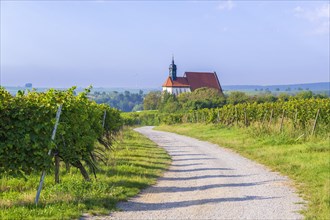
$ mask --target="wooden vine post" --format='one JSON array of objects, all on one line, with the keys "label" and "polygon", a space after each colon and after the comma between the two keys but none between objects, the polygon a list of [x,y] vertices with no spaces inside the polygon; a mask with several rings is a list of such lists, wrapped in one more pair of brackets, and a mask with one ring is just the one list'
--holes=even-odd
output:
[{"label": "wooden vine post", "polygon": [[263,117],[262,123],[262,127],[263,127],[266,120],[266,118],[268,111],[266,111]]},{"label": "wooden vine post", "polygon": [[104,110],[103,120],[102,125],[103,129],[105,125],[106,115],[106,110]]},{"label": "wooden vine post", "polygon": [[196,114],[197,118],[196,116],[197,120],[197,123],[199,123],[199,112],[197,110]]},{"label": "wooden vine post", "polygon": [[[56,132],[58,125],[61,113],[62,107],[62,103],[58,108],[56,115],[56,120],[52,134],[51,141],[54,141],[55,139]],[[39,185],[36,196],[35,201],[36,206],[38,203],[38,202],[42,188],[42,187],[46,173],[45,169],[44,171],[43,169],[42,174],[40,180]],[[48,152],[48,156],[50,156],[52,151],[51,148]]]},{"label": "wooden vine post", "polygon": [[280,128],[280,132],[282,132],[283,128],[283,124],[285,113],[285,109],[283,109],[281,121]]},{"label": "wooden vine post", "polygon": [[297,117],[298,115],[298,111],[296,108],[295,112],[294,123],[294,128],[296,128]]},{"label": "wooden vine post", "polygon": [[319,111],[317,111],[314,123],[311,134],[313,137],[313,135],[315,131],[316,126],[318,117],[320,112],[320,109],[317,110]]},{"label": "wooden vine post", "polygon": [[272,108],[270,116],[269,125],[270,126],[272,122],[273,112],[274,110]]},{"label": "wooden vine post", "polygon": [[236,125],[238,125],[238,113],[236,105],[235,107],[235,113]]},{"label": "wooden vine post", "polygon": [[58,155],[58,152],[55,152],[54,156],[55,160],[55,169],[54,174],[55,172],[54,176],[55,174],[55,182],[56,184],[60,183],[59,173],[60,171],[60,159]]}]

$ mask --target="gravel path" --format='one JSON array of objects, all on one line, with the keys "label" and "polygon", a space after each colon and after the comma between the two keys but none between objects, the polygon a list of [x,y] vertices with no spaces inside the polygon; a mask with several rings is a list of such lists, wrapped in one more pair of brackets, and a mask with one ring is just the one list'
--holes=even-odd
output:
[{"label": "gravel path", "polygon": [[237,154],[213,144],[188,137],[171,133],[152,130],[152,127],[144,127],[135,129],[165,149],[172,156],[172,164],[169,169],[159,180],[157,184],[145,190],[138,196],[127,202],[120,203],[118,207],[124,211],[115,212],[108,216],[93,217],[97,219],[300,219],[304,217],[297,212],[303,208],[303,200],[296,195],[287,178],[270,171],[266,168]]}]

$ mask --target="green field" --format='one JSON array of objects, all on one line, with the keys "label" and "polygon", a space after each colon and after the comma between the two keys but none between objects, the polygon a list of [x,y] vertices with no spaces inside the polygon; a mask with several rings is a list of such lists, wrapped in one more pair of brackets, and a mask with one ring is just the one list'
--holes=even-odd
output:
[{"label": "green field", "polygon": [[289,138],[286,134],[262,135],[256,133],[253,127],[249,128],[225,127],[219,125],[207,124],[180,124],[178,125],[162,125],[156,128],[159,130],[170,131],[208,141],[233,150],[246,157],[259,162],[282,174],[290,177],[294,182],[295,186],[300,194],[308,203],[303,213],[307,219],[330,219],[330,150],[329,137],[312,137],[304,141],[300,140],[296,141]]},{"label": "green field", "polygon": [[16,178],[2,175],[0,178],[0,219],[44,219],[48,218],[57,219],[79,218],[83,213],[96,214],[106,214],[116,209],[116,203],[120,201],[124,201],[140,192],[140,190],[156,182],[156,180],[168,166],[170,162],[170,158],[164,150],[158,147],[152,142],[138,133],[128,129],[123,132],[122,136],[114,146],[114,151],[108,153],[107,158],[107,165],[100,165],[97,178],[89,182],[84,181],[79,171],[75,168],[72,168],[68,174],[63,166],[60,174],[61,184],[54,184],[54,173],[47,174],[39,202],[38,206],[34,205],[34,200],[37,187],[39,182],[40,174],[35,174],[27,177],[27,179],[21,178]]}]

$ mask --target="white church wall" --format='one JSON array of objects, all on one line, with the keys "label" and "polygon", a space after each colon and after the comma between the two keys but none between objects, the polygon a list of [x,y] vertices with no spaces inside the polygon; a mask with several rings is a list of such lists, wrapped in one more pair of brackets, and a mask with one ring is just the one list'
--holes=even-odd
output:
[{"label": "white church wall", "polygon": [[191,92],[191,91],[189,87],[163,87],[163,91],[167,91],[168,93],[176,95],[186,92]]}]

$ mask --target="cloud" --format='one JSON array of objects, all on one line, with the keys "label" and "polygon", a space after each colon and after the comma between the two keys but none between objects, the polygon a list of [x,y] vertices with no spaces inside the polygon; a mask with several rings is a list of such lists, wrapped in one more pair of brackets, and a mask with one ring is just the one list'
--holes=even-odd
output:
[{"label": "cloud", "polygon": [[226,0],[228,1],[223,1],[218,4],[217,9],[220,10],[228,10],[228,11],[234,8],[236,5],[232,0]]},{"label": "cloud", "polygon": [[298,6],[294,8],[293,11],[294,11],[296,16],[299,16],[299,14],[304,12],[304,9],[302,7]]},{"label": "cloud", "polygon": [[312,9],[308,8],[303,8],[299,6],[295,7],[293,10],[295,16],[299,18],[301,18],[307,20],[315,25],[316,27],[313,31],[313,33],[318,34],[324,34],[329,33],[330,21],[329,23],[330,17],[330,4],[328,3],[326,4],[321,5],[323,6],[316,7]]}]

